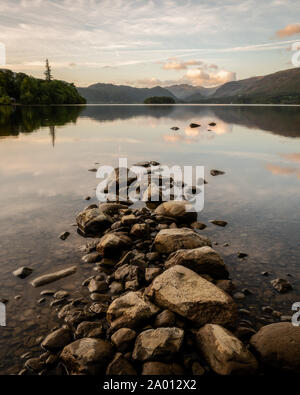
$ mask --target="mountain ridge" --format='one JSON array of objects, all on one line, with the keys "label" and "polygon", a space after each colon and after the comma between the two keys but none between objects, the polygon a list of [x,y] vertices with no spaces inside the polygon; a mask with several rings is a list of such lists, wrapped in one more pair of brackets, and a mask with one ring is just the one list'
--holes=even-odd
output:
[{"label": "mountain ridge", "polygon": [[157,86],[152,88],[137,88],[124,85],[119,85],[99,83],[93,84],[86,88],[77,88],[80,94],[91,104],[136,104],[143,103],[145,99],[151,96],[168,96],[173,98],[176,103],[181,103],[202,104],[206,103],[225,104],[229,103],[258,104],[300,104],[300,68],[292,68],[261,76],[256,76],[240,80],[228,82],[212,88],[208,88],[186,84],[175,84],[170,86],[164,87]]}]

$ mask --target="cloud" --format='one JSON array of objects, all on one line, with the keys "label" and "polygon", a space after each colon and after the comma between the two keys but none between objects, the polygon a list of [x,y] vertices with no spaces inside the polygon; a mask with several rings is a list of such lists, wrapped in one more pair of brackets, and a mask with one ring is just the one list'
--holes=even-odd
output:
[{"label": "cloud", "polygon": [[291,36],[293,35],[300,34],[300,24],[289,24],[282,29],[276,32],[276,35],[281,38]]},{"label": "cloud", "polygon": [[280,156],[287,160],[292,162],[299,163],[300,163],[300,153],[294,153],[290,154],[283,154]]},{"label": "cloud", "polygon": [[215,72],[208,72],[202,69],[198,68],[198,69],[187,70],[186,76],[192,83],[194,85],[199,86],[203,86],[207,87],[211,86],[215,86],[226,83],[226,82],[235,81],[236,79],[236,73],[230,71],[222,70]]},{"label": "cloud", "polygon": [[163,65],[163,69],[168,70],[183,70],[187,69],[188,66],[202,65],[203,63],[202,61],[194,60],[190,60],[182,62],[177,61],[176,58],[173,58],[173,60],[168,62]]},{"label": "cloud", "polygon": [[297,168],[285,167],[277,165],[269,164],[267,164],[266,167],[273,175],[297,175],[297,176],[300,180],[300,172]]}]

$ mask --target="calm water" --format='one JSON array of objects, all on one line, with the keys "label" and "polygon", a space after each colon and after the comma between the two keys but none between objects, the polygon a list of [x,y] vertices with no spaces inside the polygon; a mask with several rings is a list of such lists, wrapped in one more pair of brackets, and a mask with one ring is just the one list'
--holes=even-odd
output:
[{"label": "calm water", "polygon": [[[117,165],[119,157],[127,157],[130,165],[139,160],[156,160],[168,165],[204,165],[208,183],[205,188],[205,206],[198,220],[222,219],[229,222],[227,228],[218,228],[210,223],[204,233],[217,243],[216,248],[222,255],[239,290],[248,287],[253,293],[242,302],[245,307],[252,307],[261,316],[260,307],[267,304],[290,316],[292,303],[300,300],[300,108],[296,107],[180,106],[169,107],[123,106],[88,106],[84,107],[70,107],[0,108],[0,286],[0,298],[7,298],[7,327],[0,327],[0,373],[17,373],[22,366],[21,356],[29,350],[33,356],[39,351],[40,337],[57,325],[55,318],[56,311],[49,308],[49,299],[43,304],[36,304],[42,289],[63,289],[81,293],[81,281],[92,273],[92,265],[81,263],[78,248],[83,242],[73,227],[76,214],[88,203],[83,199],[88,195],[93,198],[88,204],[95,202],[96,173],[88,172],[96,164]],[[33,289],[29,282],[33,276],[78,263],[79,269],[77,274],[41,289]],[[288,278],[295,290],[284,295],[278,295],[268,282],[277,276]],[[33,267],[35,273],[23,281],[14,277],[11,272],[22,265]],[[208,172],[213,168],[224,170],[226,175],[212,178]],[[71,231],[71,236],[64,242],[57,238],[62,231]],[[250,254],[246,260],[240,260],[235,256],[239,250]],[[200,123],[203,127],[192,130],[187,126],[192,122]],[[218,124],[209,131],[207,124],[213,121]],[[270,271],[270,277],[261,276],[261,271]],[[170,130],[173,125],[181,128],[176,132]]]}]

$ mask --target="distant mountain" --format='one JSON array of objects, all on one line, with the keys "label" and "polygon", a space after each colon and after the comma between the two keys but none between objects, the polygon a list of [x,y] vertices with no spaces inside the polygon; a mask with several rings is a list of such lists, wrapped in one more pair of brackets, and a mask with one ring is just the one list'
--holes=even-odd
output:
[{"label": "distant mountain", "polygon": [[100,104],[136,104],[143,103],[147,98],[152,97],[170,97],[176,101],[178,101],[177,97],[173,95],[170,91],[159,86],[152,88],[136,88],[128,86],[98,83],[90,86],[86,88],[77,88],[80,94],[87,99],[87,103]]},{"label": "distant mountain", "polygon": [[218,87],[212,88],[206,88],[199,86],[194,86],[187,84],[181,84],[177,85],[173,85],[164,88],[168,90],[179,99],[182,100],[187,101],[191,101],[198,97],[200,100],[200,98],[204,98],[210,96],[214,94],[217,88]]},{"label": "distant mountain", "polygon": [[226,103],[230,102],[235,103],[275,103],[300,104],[300,68],[294,68],[282,71],[281,71],[264,76],[254,77],[238,81],[234,81],[226,83],[219,87],[209,99],[208,101],[218,103]]},{"label": "distant mountain", "polygon": [[217,103],[221,104],[232,103],[277,104],[300,104],[300,68],[294,68],[262,76],[252,77],[247,79],[229,82],[214,88],[208,88],[186,84],[173,85],[163,88],[159,86],[152,88],[135,88],[128,86],[98,83],[85,88],[78,88],[79,93],[86,98],[87,103],[128,104],[143,103],[146,98],[155,96],[159,97],[166,96],[172,97],[178,103]]}]

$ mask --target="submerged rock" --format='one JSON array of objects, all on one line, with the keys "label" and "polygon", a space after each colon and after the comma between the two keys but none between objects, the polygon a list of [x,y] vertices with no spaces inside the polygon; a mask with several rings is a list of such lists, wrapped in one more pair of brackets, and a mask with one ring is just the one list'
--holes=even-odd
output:
[{"label": "submerged rock", "polygon": [[19,278],[23,279],[27,277],[31,274],[32,274],[33,270],[32,268],[28,267],[20,267],[20,268],[14,271],[13,274],[15,277],[19,277]]},{"label": "submerged rock", "polygon": [[191,270],[179,265],[169,269],[154,279],[147,293],[149,294],[160,307],[170,310],[192,321],[199,326],[209,323],[214,323],[222,325],[233,325],[236,319],[237,310],[234,302],[232,298],[220,289]]},{"label": "submerged rock", "polygon": [[220,170],[214,169],[213,168],[210,172],[211,175],[213,176],[224,175],[225,173],[225,172]]},{"label": "submerged rock", "polygon": [[213,224],[221,227],[225,227],[228,223],[226,221],[220,220],[210,220],[209,222]]},{"label": "submerged rock", "polygon": [[157,251],[161,253],[169,254],[180,249],[192,249],[205,246],[211,246],[210,240],[204,236],[203,236],[188,228],[176,228],[174,229],[165,229],[160,231],[156,236],[154,241],[154,245]]},{"label": "submerged rock", "polygon": [[195,123],[190,123],[189,127],[192,128],[200,127],[202,125]]},{"label": "submerged rock", "polygon": [[59,237],[61,240],[65,240],[70,236],[70,232],[66,231],[64,232],[59,235]]},{"label": "submerged rock", "polygon": [[141,361],[158,360],[162,359],[165,360],[170,360],[180,349],[183,341],[184,335],[184,330],[174,327],[170,328],[166,328],[150,329],[143,332],[138,336],[136,340],[135,345],[132,356],[133,359]]},{"label": "submerged rock", "polygon": [[152,303],[140,292],[130,292],[114,300],[110,305],[107,311],[107,319],[110,324],[112,329],[118,329],[122,327],[134,328],[147,321],[148,320],[159,311],[159,308]]},{"label": "submerged rock", "polygon": [[247,349],[242,342],[229,331],[219,325],[207,324],[197,332],[197,345],[212,369],[217,373],[221,375],[234,375],[238,374],[242,375],[254,373],[257,369],[258,365],[256,360],[252,354]]},{"label": "submerged rock", "polygon": [[223,260],[218,253],[208,246],[193,249],[179,250],[171,254],[165,264],[166,269],[176,265],[181,265],[186,267],[194,271],[199,274],[208,274],[217,279],[226,279],[229,274],[227,270]]},{"label": "submerged rock", "polygon": [[113,356],[113,349],[110,343],[104,340],[91,338],[82,338],[66,346],[63,350],[60,357],[64,362],[68,370],[69,374],[76,374],[95,375],[104,373],[107,366]]},{"label": "submerged rock", "polygon": [[77,267],[76,266],[72,266],[65,269],[52,273],[43,275],[38,277],[34,279],[31,283],[33,287],[38,287],[43,285],[48,284],[73,274],[77,271]]},{"label": "submerged rock", "polygon": [[251,345],[258,354],[261,361],[266,367],[271,368],[279,369],[283,371],[293,372],[299,374],[300,372],[300,326],[294,326],[289,322],[281,322],[263,326],[250,340]]},{"label": "submerged rock", "polygon": [[286,280],[281,278],[278,278],[271,281],[271,285],[272,285],[274,289],[280,293],[285,293],[292,289],[292,285]]}]

